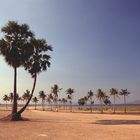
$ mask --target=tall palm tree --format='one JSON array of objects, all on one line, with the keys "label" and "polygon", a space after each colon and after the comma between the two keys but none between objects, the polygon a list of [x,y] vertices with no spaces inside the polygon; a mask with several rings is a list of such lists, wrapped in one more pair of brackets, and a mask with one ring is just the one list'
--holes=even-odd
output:
[{"label": "tall palm tree", "polygon": [[42,39],[37,39],[33,38],[31,41],[31,42],[34,47],[34,52],[33,54],[29,59],[24,65],[25,70],[27,70],[31,75],[33,79],[34,77],[34,81],[30,96],[30,97],[26,103],[23,108],[21,108],[18,112],[18,114],[21,114],[26,108],[30,102],[32,98],[35,88],[36,85],[37,75],[42,72],[47,70],[50,65],[50,59],[51,57],[45,53],[49,52],[47,51],[52,51],[52,47],[47,44],[46,40]]},{"label": "tall palm tree", "polygon": [[7,108],[7,103],[9,100],[8,94],[7,96],[6,93],[3,97],[3,101],[7,102],[6,103],[5,106],[6,104],[6,110]]},{"label": "tall palm tree", "polygon": [[46,97],[46,95],[44,91],[40,91],[39,94],[39,98],[41,99],[42,105],[42,109],[44,112],[44,105]]},{"label": "tall palm tree", "polygon": [[105,92],[104,92],[100,89],[98,89],[96,95],[96,96],[100,103],[101,113],[103,113],[103,107],[102,107],[105,96]]},{"label": "tall palm tree", "polygon": [[32,101],[35,103],[35,109],[36,111],[37,101],[38,103],[38,98],[37,97],[33,97]]},{"label": "tall palm tree", "polygon": [[127,89],[121,89],[120,95],[124,96],[124,113],[126,113],[126,95],[127,97],[130,93],[130,91],[129,93]]},{"label": "tall palm tree", "polygon": [[4,58],[8,65],[9,65],[13,68],[14,72],[14,85],[13,96],[14,94],[13,100],[13,104],[11,116],[11,120],[18,120],[20,116],[18,115],[17,110],[17,100],[16,96],[17,90],[17,68],[20,68],[18,67],[23,66],[24,62],[28,60],[29,58],[33,53],[33,48],[30,42],[32,37],[34,36],[32,32],[29,30],[29,26],[27,24],[23,24],[19,25],[17,22],[13,21],[9,21],[7,25],[6,25],[0,30],[4,33],[4,37],[0,40],[0,54],[3,55]]},{"label": "tall palm tree", "polygon": [[90,109],[92,113],[92,106],[94,103],[93,98],[94,94],[92,90],[91,90],[87,93],[87,97],[90,103]]},{"label": "tall palm tree", "polygon": [[47,101],[51,107],[51,111],[52,110],[52,106],[53,96],[50,92],[50,94],[48,94],[47,99]]},{"label": "tall palm tree", "polygon": [[[58,94],[60,91],[61,89],[62,91],[62,88],[58,88],[60,87],[56,84],[52,87],[51,88],[51,92],[53,95],[53,100],[57,107],[58,101]],[[56,107],[56,109],[57,109],[57,108]]]},{"label": "tall palm tree", "polygon": [[115,103],[116,97],[117,97],[119,93],[117,89],[113,88],[111,88],[110,91],[110,95],[113,96],[114,103],[113,104],[113,113],[115,113]]},{"label": "tall palm tree", "polygon": [[72,105],[73,93],[75,92],[74,89],[70,88],[69,87],[66,91],[67,97],[68,102],[69,101],[71,108],[71,113],[72,111]]}]

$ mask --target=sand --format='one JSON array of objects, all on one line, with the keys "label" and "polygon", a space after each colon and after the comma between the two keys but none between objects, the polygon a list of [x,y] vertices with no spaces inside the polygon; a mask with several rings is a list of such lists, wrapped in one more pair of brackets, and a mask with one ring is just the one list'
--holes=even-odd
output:
[{"label": "sand", "polygon": [[[25,117],[30,119],[30,121],[8,122],[4,121],[0,121],[0,140],[139,140],[140,138],[140,115],[128,115],[100,114],[80,113],[60,112],[42,111],[28,110],[22,115]],[[0,110],[0,118],[1,118],[5,116],[10,112]]]}]

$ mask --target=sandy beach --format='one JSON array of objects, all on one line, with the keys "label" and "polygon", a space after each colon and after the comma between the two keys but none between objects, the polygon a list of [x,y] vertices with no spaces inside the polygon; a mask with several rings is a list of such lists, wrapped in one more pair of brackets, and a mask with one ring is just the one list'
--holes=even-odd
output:
[{"label": "sandy beach", "polygon": [[[101,114],[80,113],[60,112],[43,111],[27,110],[23,115],[24,117],[29,119],[29,121],[10,122],[4,121],[0,121],[0,140],[67,140],[121,140],[139,140],[140,136],[140,115],[133,115]],[[0,118],[1,118],[5,116],[10,112],[8,111],[1,110],[0,113]]]}]

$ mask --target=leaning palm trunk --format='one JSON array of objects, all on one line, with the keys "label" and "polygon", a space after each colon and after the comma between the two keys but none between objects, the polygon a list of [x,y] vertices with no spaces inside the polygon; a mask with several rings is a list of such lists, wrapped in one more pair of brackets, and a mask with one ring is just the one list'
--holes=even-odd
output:
[{"label": "leaning palm trunk", "polygon": [[17,69],[18,68],[14,67],[14,91],[13,104],[12,109],[11,120],[15,121],[19,119],[19,117],[17,113],[17,92],[16,94],[17,90],[17,86],[16,88],[17,80]]},{"label": "leaning palm trunk", "polygon": [[19,113],[21,116],[22,113],[26,108],[30,102],[32,98],[35,88],[36,84],[37,75],[35,74],[33,86],[30,97],[29,98],[25,105],[24,104],[23,108],[22,108],[18,111],[18,115]]}]

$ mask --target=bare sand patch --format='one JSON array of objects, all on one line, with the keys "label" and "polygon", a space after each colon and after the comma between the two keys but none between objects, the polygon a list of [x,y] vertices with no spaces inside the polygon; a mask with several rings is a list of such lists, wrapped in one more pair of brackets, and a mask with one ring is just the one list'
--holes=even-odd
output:
[{"label": "bare sand patch", "polygon": [[[22,115],[26,118],[29,118],[29,121],[9,122],[4,121],[0,121],[0,140],[139,140],[140,138],[140,115],[133,115],[101,114],[80,113],[60,112],[42,111],[28,110]],[[1,118],[8,114],[10,112],[6,111],[0,111],[0,118]]]}]

